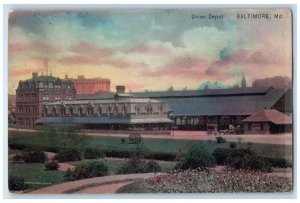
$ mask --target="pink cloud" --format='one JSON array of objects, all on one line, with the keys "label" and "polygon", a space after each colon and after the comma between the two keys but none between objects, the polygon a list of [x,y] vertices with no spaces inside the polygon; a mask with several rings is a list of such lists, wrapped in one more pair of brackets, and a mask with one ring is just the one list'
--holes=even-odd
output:
[{"label": "pink cloud", "polygon": [[151,46],[143,44],[140,45],[136,46],[130,49],[129,52],[136,53],[148,54],[153,55],[161,55],[170,53],[170,49],[162,45],[155,45]]},{"label": "pink cloud", "polygon": [[64,57],[58,60],[59,63],[67,65],[99,65],[103,64],[103,62],[98,58],[87,56],[81,56],[77,55],[77,56],[68,57]]},{"label": "pink cloud", "polygon": [[203,74],[209,65],[204,61],[200,59],[192,58],[186,58],[178,57],[171,63],[155,71],[149,72],[144,72],[143,76],[154,77],[161,77],[165,76],[178,77],[190,79],[194,80],[198,80],[203,78]]},{"label": "pink cloud", "polygon": [[124,84],[127,90],[133,90],[131,91],[141,90],[145,89],[145,86],[143,84],[134,82],[129,82],[131,83],[126,83]]},{"label": "pink cloud", "polygon": [[38,41],[34,41],[32,42],[27,44],[18,42],[12,43],[9,44],[9,52],[15,53],[24,52],[30,52],[45,53],[49,54],[55,52],[56,50],[54,47],[46,43]]},{"label": "pink cloud", "polygon": [[98,55],[100,57],[104,57],[111,56],[114,52],[114,50],[109,48],[103,47],[93,44],[85,42],[80,42],[80,43],[70,48],[71,51],[78,54],[87,54]]}]

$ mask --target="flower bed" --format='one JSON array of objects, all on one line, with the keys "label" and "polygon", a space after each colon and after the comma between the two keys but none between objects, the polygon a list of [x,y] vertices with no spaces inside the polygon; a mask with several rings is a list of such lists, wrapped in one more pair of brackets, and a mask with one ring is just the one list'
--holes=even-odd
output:
[{"label": "flower bed", "polygon": [[192,170],[180,171],[175,171],[167,175],[155,176],[157,177],[146,180],[145,188],[152,192],[157,193],[218,193],[249,192],[286,192],[291,191],[292,187],[290,181],[286,178],[274,176],[269,176],[259,172],[240,170],[235,170],[226,168],[228,169],[218,170],[210,169],[205,171],[201,171],[197,169]]}]

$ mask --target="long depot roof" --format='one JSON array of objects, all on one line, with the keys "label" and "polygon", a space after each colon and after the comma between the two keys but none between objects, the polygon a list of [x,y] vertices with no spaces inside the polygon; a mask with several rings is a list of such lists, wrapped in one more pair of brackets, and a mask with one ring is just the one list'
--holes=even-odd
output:
[{"label": "long depot roof", "polygon": [[[166,103],[170,111],[172,111],[174,116],[202,116],[225,115],[251,115],[266,108],[270,108],[288,91],[281,89],[275,89],[271,87],[269,88],[244,88],[222,89],[195,90],[185,91],[168,91],[146,92],[142,92],[132,93],[134,97],[141,98],[148,98],[158,100]],[[103,93],[105,94],[91,95],[93,96],[79,95],[77,96],[77,100],[94,100],[113,98],[115,93]]]}]

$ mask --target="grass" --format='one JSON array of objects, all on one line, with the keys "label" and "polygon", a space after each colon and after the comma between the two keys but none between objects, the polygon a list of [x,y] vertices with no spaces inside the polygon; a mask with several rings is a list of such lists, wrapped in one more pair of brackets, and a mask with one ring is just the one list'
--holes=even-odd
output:
[{"label": "grass", "polygon": [[[84,136],[76,135],[78,136],[55,133],[55,135],[49,135],[49,133],[44,134],[40,132],[23,132],[9,131],[9,143],[13,143],[29,145],[34,145],[42,147],[56,147],[63,148],[67,146],[74,147],[88,147],[100,149],[105,150],[132,150],[136,148],[136,145],[128,143],[128,139],[126,139],[126,143],[122,144],[121,138],[115,137],[106,137]],[[180,151],[185,151],[189,144],[197,142],[205,142],[207,147],[210,152],[217,148],[229,148],[230,142],[222,143],[211,142],[205,141],[183,140],[161,139],[143,138],[140,146],[145,149],[151,152],[178,153]],[[279,157],[284,158],[290,161],[292,154],[292,146],[284,145],[265,144],[253,143],[252,148],[258,155],[270,157]],[[242,143],[242,147],[247,147],[247,143]]]},{"label": "grass", "polygon": [[[112,175],[117,174],[117,170],[124,164],[128,161],[125,159],[85,159],[85,160],[73,162],[67,162],[69,163],[77,166],[82,164],[86,164],[90,162],[96,161],[102,161],[106,163],[108,167],[109,175]],[[159,166],[160,165],[162,173],[163,172],[168,172],[172,170],[177,163],[178,162],[162,162],[158,161]]]},{"label": "grass", "polygon": [[66,173],[58,170],[53,171],[49,171],[44,169],[44,164],[38,164],[36,163],[32,164],[24,163],[18,164],[20,163],[14,163],[9,166],[9,174],[18,176],[24,179],[24,181],[28,184],[28,188],[31,189],[36,189],[63,182],[64,182],[64,175]]}]

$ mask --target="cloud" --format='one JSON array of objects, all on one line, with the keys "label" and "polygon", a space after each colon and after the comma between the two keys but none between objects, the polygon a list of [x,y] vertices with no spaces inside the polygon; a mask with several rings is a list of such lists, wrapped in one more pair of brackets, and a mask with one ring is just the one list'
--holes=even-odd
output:
[{"label": "cloud", "polygon": [[170,53],[170,49],[163,45],[162,44],[154,45],[150,46],[152,45],[140,44],[142,45],[138,45],[128,50],[130,51],[128,52],[137,53],[151,55],[161,55]]},{"label": "cloud", "polygon": [[86,42],[80,42],[80,43],[75,45],[70,48],[70,51],[77,54],[86,55],[91,55],[101,57],[107,57],[113,55],[115,51],[112,49],[104,47],[99,46],[95,44],[93,44]]},{"label": "cloud", "polygon": [[18,42],[10,43],[9,46],[9,51],[12,53],[30,52],[47,54],[51,54],[55,52],[57,50],[54,47],[46,43],[39,41],[32,41],[34,42],[26,43]]},{"label": "cloud", "polygon": [[174,59],[171,63],[154,71],[150,71],[146,72],[143,73],[143,76],[152,77],[177,77],[190,79],[194,80],[198,80],[202,78],[203,78],[203,74],[205,71],[208,65],[205,61],[195,58],[187,58],[179,57]]}]

